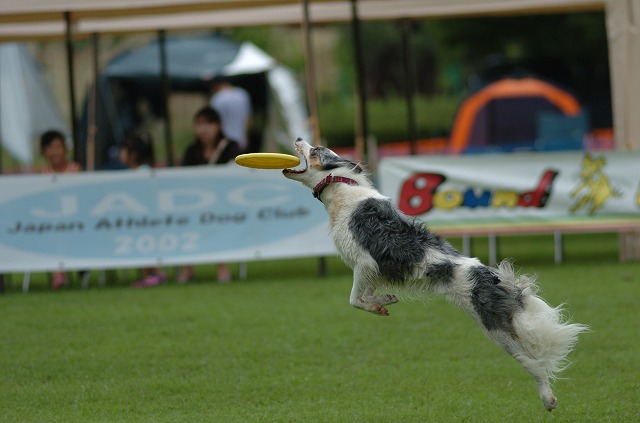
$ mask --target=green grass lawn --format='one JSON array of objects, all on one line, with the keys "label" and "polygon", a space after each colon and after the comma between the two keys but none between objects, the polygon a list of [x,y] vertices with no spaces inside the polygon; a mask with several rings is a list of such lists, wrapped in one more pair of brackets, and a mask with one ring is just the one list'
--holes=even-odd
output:
[{"label": "green grass lawn", "polygon": [[[350,272],[335,258],[328,259],[328,277],[317,277],[317,259],[305,259],[248,263],[249,279],[226,285],[212,283],[211,266],[198,267],[199,281],[188,285],[167,284],[156,288],[132,289],[123,282],[83,290],[75,285],[53,293],[36,280],[32,291],[22,295],[16,282],[0,298],[0,422],[541,422],[638,422],[640,326],[637,315],[640,290],[640,263],[618,263],[616,249],[615,235],[568,236],[566,263],[554,266],[551,240],[544,237],[511,237],[502,239],[500,253],[514,252],[519,266],[537,273],[543,296],[554,305],[565,301],[573,320],[591,325],[593,331],[583,336],[571,357],[574,363],[553,386],[560,406],[551,414],[543,410],[534,382],[517,363],[489,341],[463,312],[438,297],[424,302],[399,303],[390,307],[391,317],[383,318],[354,309],[348,303]],[[481,259],[486,253],[482,241],[473,244]]]}]

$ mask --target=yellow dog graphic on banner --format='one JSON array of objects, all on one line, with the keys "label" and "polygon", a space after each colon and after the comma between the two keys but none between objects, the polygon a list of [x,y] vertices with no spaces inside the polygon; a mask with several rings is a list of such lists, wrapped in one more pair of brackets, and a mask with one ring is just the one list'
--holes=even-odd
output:
[{"label": "yellow dog graphic on banner", "polygon": [[611,197],[620,197],[621,193],[614,189],[611,185],[609,179],[602,170],[606,163],[606,159],[602,156],[595,158],[588,154],[583,159],[580,175],[582,182],[577,185],[571,192],[571,197],[577,199],[569,210],[573,213],[588,205],[588,213],[593,214],[599,209],[604,206],[605,202]]}]

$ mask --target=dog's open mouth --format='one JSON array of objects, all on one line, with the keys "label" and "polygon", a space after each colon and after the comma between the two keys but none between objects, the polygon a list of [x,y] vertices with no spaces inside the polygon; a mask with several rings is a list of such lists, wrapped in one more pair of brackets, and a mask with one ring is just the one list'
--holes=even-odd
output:
[{"label": "dog's open mouth", "polygon": [[285,173],[292,173],[299,174],[303,173],[307,170],[308,166],[307,158],[306,157],[302,148],[296,145],[295,148],[302,158],[300,167],[294,168],[287,168],[282,171]]}]

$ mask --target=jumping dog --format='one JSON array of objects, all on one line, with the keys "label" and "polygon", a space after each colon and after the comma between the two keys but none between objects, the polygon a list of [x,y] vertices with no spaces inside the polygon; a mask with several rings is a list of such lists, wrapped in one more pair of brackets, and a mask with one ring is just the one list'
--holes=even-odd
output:
[{"label": "jumping dog", "polygon": [[478,259],[464,256],[445,240],[429,230],[421,223],[402,214],[389,199],[377,191],[361,165],[338,155],[328,148],[311,145],[299,138],[295,143],[296,150],[303,157],[303,165],[296,168],[282,170],[285,177],[302,183],[313,191],[313,195],[323,203],[329,217],[329,229],[338,254],[353,271],[353,284],[350,296],[350,305],[381,316],[389,316],[387,306],[398,301],[397,295],[410,290],[412,295],[429,294],[443,295],[470,315],[479,325],[487,336],[501,347],[523,366],[535,379],[543,405],[550,412],[558,405],[549,383],[568,365],[567,356],[578,340],[578,335],[588,329],[585,325],[567,322],[562,313],[562,306],[552,307],[536,295],[538,289],[533,277],[517,274],[508,260],[495,267],[484,266]]}]

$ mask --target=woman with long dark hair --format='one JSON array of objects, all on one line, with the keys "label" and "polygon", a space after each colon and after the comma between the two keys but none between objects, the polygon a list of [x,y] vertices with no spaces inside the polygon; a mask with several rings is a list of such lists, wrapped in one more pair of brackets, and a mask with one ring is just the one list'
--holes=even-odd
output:
[{"label": "woman with long dark hair", "polygon": [[[224,164],[234,159],[240,152],[239,144],[233,140],[227,139],[222,129],[221,117],[217,111],[210,106],[206,106],[201,109],[195,114],[194,119],[195,139],[187,148],[183,157],[182,165],[187,166],[191,166],[213,164]],[[222,263],[217,265],[218,281],[222,283],[231,281],[231,272],[226,264]],[[193,267],[186,265],[181,268],[177,278],[178,282],[183,283],[188,282],[193,276]]]},{"label": "woman with long dark hair", "polygon": [[182,165],[186,166],[227,163],[235,158],[240,152],[239,144],[233,140],[227,139],[222,129],[222,125],[220,116],[218,112],[210,106],[206,106],[199,110],[194,117],[195,140],[188,145],[183,158]]}]

